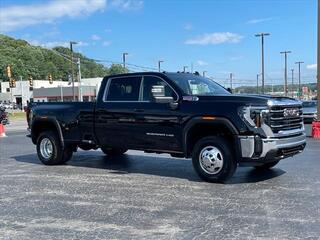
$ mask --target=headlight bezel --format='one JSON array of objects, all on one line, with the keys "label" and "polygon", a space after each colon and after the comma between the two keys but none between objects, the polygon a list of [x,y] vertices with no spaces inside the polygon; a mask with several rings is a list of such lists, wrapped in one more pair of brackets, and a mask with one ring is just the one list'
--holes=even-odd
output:
[{"label": "headlight bezel", "polygon": [[269,108],[266,106],[254,106],[250,105],[248,106],[244,106],[240,108],[239,114],[246,124],[253,128],[261,128],[262,125],[268,120]]}]

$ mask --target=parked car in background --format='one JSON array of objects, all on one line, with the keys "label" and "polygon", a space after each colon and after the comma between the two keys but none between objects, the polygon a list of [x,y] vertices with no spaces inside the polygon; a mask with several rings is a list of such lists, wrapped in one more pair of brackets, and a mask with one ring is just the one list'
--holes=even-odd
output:
[{"label": "parked car in background", "polygon": [[5,110],[5,108],[0,106],[0,123],[4,125],[8,124],[9,122],[8,114]]},{"label": "parked car in background", "polygon": [[316,119],[317,115],[317,101],[313,100],[309,101],[303,101],[302,103],[303,111],[303,115],[304,123],[306,124],[310,124]]}]

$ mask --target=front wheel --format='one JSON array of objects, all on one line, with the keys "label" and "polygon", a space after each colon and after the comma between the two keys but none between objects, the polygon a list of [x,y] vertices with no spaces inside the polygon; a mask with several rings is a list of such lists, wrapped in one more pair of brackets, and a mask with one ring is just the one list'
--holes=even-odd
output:
[{"label": "front wheel", "polygon": [[278,161],[275,161],[267,163],[264,164],[259,166],[255,166],[256,169],[259,170],[267,170],[273,167],[279,163],[279,159]]},{"label": "front wheel", "polygon": [[193,165],[198,175],[204,180],[210,182],[223,182],[230,178],[234,173],[237,167],[237,164],[232,153],[232,148],[231,150],[230,145],[223,137],[206,137],[199,140],[194,147],[192,155],[192,159]]}]

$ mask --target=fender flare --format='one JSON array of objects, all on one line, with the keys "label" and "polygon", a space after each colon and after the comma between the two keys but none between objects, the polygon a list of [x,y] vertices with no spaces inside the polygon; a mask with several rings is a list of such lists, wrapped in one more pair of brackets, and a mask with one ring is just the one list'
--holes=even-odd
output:
[{"label": "fender flare", "polygon": [[52,123],[55,127],[60,141],[61,143],[61,148],[63,149],[65,144],[64,143],[64,138],[63,136],[61,127],[58,121],[55,117],[48,117],[42,116],[40,117],[36,117],[32,120],[31,129],[31,137],[33,142],[36,143],[36,139],[34,139],[34,135],[33,131],[35,124],[40,124],[44,122],[48,122]]},{"label": "fender flare", "polygon": [[200,117],[195,117],[188,121],[183,130],[182,136],[183,142],[183,152],[186,157],[188,156],[188,152],[187,145],[188,136],[189,132],[192,128],[194,126],[197,124],[202,123],[213,125],[218,124],[222,124],[226,126],[230,131],[233,135],[239,135],[239,131],[229,119],[222,117],[214,117],[214,119],[210,120],[204,120],[201,115]]}]

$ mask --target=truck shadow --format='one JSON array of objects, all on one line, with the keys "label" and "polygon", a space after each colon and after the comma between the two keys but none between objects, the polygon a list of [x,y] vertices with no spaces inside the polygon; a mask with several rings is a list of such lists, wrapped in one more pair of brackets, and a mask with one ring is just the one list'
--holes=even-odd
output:
[{"label": "truck shadow", "polygon": [[[107,156],[103,155],[98,151],[91,151],[87,152],[77,152],[70,161],[65,164],[67,165],[76,167],[104,169],[108,171],[108,173],[121,175],[135,173],[158,176],[167,177],[186,179],[196,182],[202,182],[202,181],[195,172],[190,159],[176,159],[169,157],[154,155],[142,155],[134,154],[136,155],[127,154],[120,156]],[[278,168],[274,168],[266,171],[258,171],[248,167],[239,167],[232,178],[225,184],[255,183],[278,177],[284,174],[286,172]],[[33,164],[42,164],[38,159],[37,154],[29,154],[27,155],[13,156],[16,161]]]}]

